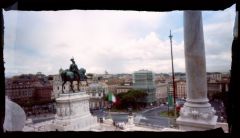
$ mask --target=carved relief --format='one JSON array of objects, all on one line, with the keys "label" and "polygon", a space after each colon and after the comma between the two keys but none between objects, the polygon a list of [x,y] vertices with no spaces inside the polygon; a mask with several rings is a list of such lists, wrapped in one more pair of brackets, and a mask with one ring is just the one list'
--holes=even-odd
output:
[{"label": "carved relief", "polygon": [[69,107],[66,107],[66,116],[69,116],[70,115],[70,111]]},{"label": "carved relief", "polygon": [[198,119],[207,120],[205,121],[212,119],[212,116],[213,118],[216,112],[213,107],[210,107],[201,111],[199,110],[201,109],[195,108],[189,108],[183,107],[182,109],[181,107],[180,113],[181,117],[186,118]]},{"label": "carved relief", "polygon": [[59,116],[63,117],[61,116],[63,116],[63,109],[64,108],[60,107],[60,112]]}]

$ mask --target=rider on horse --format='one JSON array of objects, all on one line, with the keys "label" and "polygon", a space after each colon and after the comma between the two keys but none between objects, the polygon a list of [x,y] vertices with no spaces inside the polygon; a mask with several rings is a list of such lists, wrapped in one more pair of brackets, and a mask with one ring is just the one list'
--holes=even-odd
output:
[{"label": "rider on horse", "polygon": [[76,75],[80,78],[79,70],[76,64],[75,63],[74,58],[71,59],[72,63],[70,66],[69,70],[73,72],[74,74],[75,75]]},{"label": "rider on horse", "polygon": [[71,90],[74,92],[73,85],[73,81],[77,81],[77,86],[79,91],[79,85],[80,81],[86,81],[87,86],[88,84],[87,79],[86,74],[85,76],[86,70],[84,68],[78,69],[78,67],[75,63],[74,59],[73,58],[69,60],[72,61],[72,64],[71,64],[69,69],[64,70],[60,69],[59,72],[63,83],[62,84],[62,92],[64,93],[63,89],[66,82],[69,81],[70,83]]}]

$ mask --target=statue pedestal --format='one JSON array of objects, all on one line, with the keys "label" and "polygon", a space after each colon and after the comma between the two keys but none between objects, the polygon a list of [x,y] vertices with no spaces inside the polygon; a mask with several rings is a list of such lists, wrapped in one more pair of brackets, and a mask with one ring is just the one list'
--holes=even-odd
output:
[{"label": "statue pedestal", "polygon": [[131,127],[135,126],[134,123],[134,119],[133,115],[129,115],[128,118],[128,120],[127,127]]},{"label": "statue pedestal", "polygon": [[52,125],[51,128],[52,131],[81,131],[88,130],[92,127],[96,126],[97,124],[97,117],[93,117],[90,112],[89,109],[89,96],[85,93],[87,92],[75,92],[77,93],[60,94],[59,98],[56,99],[56,103],[57,113]]}]

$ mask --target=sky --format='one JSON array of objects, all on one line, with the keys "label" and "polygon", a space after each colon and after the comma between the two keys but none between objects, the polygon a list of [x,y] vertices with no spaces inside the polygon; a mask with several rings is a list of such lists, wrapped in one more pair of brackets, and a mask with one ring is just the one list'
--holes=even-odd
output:
[{"label": "sky", "polygon": [[[172,42],[175,72],[185,72],[184,44],[183,35],[183,11],[159,12],[131,11],[93,10],[72,10],[68,11],[4,11],[4,21],[5,25],[4,44],[5,73],[7,77],[15,75],[41,72],[47,75],[58,74],[60,68],[65,69],[69,68],[71,62],[70,60],[73,56],[79,68],[85,68],[88,73],[98,73],[102,74],[106,71],[111,74],[122,73],[132,73],[137,70],[144,69],[150,70],[156,73],[171,73],[171,62],[169,34],[171,29],[173,37]],[[233,28],[235,17],[235,4],[229,8],[223,11],[202,11],[205,46],[206,62],[206,68],[208,72],[228,72],[231,67],[231,46],[233,38]]]}]

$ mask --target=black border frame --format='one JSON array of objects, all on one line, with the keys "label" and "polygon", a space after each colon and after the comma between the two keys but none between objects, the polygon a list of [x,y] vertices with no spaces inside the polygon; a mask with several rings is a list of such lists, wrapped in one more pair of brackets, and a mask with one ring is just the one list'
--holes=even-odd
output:
[{"label": "black border frame", "polygon": [[[223,10],[229,7],[236,3],[236,11],[239,11],[239,3],[235,0],[176,0],[150,0],[146,1],[132,0],[72,0],[1,0],[0,3],[1,7],[0,16],[0,60],[0,103],[0,131],[3,132],[3,124],[5,112],[5,85],[4,62],[3,50],[4,46],[4,27],[3,10],[35,11],[48,10],[54,11],[57,10],[71,10],[75,9],[86,10],[124,10],[147,11],[152,11],[159,12],[163,11],[184,10]],[[228,134],[223,134],[221,129],[215,129],[215,130],[196,132],[168,132],[152,133],[148,133],[147,137],[160,136],[179,136],[179,134],[184,137],[189,135],[196,136],[231,136]],[[234,72],[231,72],[231,76],[237,76],[233,79],[231,78],[232,82],[236,85],[232,85],[232,90],[236,92],[236,90],[240,90],[240,85],[237,86],[236,82],[240,82],[240,59],[232,58],[232,65],[231,70],[239,70]],[[88,135],[101,137],[100,133],[90,133],[86,132],[79,134],[77,131],[76,133],[72,132],[58,133],[51,132],[46,135],[60,136],[64,133],[64,136],[74,136],[77,134],[83,136]],[[232,97],[233,102],[234,106],[239,108],[235,113],[239,116],[240,103],[237,98],[240,98],[240,91],[237,91],[236,97]],[[108,132],[107,134],[112,135],[112,137],[118,136],[119,133],[123,137],[127,136],[132,137],[136,135],[135,133]],[[16,132],[6,133],[0,133],[0,136],[17,136],[23,133]],[[235,129],[240,131],[240,122],[238,118],[233,118],[233,121],[237,124]],[[35,133],[27,133],[23,135],[38,136],[45,136],[45,134],[35,135]],[[236,49],[232,50],[232,55],[239,55],[240,51],[237,53]],[[145,132],[138,132],[137,135],[146,137]],[[237,132],[233,132],[230,134],[237,134]],[[239,37],[237,39],[239,42]],[[239,27],[238,30],[239,33]]]}]

